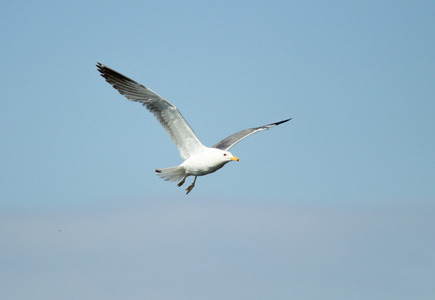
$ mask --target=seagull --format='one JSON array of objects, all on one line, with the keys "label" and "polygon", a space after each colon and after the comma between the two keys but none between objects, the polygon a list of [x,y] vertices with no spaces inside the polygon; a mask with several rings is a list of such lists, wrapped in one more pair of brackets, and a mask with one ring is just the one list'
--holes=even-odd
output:
[{"label": "seagull", "polygon": [[195,176],[192,184],[186,188],[186,194],[190,193],[194,187],[198,176],[203,176],[215,172],[231,161],[239,161],[239,158],[227,151],[236,144],[247,137],[255,133],[266,130],[289,121],[289,119],[258,127],[242,130],[224,139],[211,147],[204,146],[176,107],[172,104],[151,90],[129,78],[106,66],[97,62],[97,69],[109,84],[111,84],[118,92],[129,100],[141,103],[144,106],[154,115],[167,132],[172,140],[176,145],[184,161],[179,166],[154,170],[158,176],[164,180],[172,182],[179,181],[178,187],[182,186],[188,176]]}]

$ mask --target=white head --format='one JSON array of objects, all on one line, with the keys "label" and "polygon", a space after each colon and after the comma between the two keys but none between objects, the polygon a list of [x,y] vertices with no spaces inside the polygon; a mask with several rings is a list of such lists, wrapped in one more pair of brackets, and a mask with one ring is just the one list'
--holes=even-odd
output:
[{"label": "white head", "polygon": [[228,151],[215,148],[209,148],[210,152],[209,152],[216,164],[225,164],[231,161],[239,161],[239,158],[235,156],[230,152]]},{"label": "white head", "polygon": [[223,158],[229,162],[230,161],[239,161],[239,158],[235,156],[230,152],[225,150],[222,150],[223,153],[222,154]]}]

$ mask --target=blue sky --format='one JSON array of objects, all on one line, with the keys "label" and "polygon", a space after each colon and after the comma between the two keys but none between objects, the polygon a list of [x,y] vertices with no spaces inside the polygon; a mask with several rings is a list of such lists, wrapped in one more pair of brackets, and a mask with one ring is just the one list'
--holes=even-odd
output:
[{"label": "blue sky", "polygon": [[[0,112],[0,181],[0,283],[7,298],[92,299],[154,298],[161,299],[286,299],[293,297],[300,299],[434,299],[435,184],[435,141],[433,137],[435,105],[435,40],[434,3],[430,1],[365,1],[357,4],[345,1],[222,1],[211,3],[196,1],[76,1],[72,3],[15,1],[3,4],[0,11],[2,104]],[[186,197],[184,190],[155,176],[154,169],[178,165],[182,161],[176,148],[152,115],[138,104],[127,101],[98,75],[95,62],[102,63],[147,86],[177,106],[204,144],[210,146],[236,131],[293,117],[292,121],[246,139],[230,151],[241,159],[208,176],[198,178],[196,188]]]}]

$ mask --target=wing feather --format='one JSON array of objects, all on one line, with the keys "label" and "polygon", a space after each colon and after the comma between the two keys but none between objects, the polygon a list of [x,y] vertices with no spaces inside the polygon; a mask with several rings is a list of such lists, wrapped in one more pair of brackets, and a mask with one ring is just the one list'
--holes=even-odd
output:
[{"label": "wing feather", "polygon": [[177,147],[182,158],[186,159],[191,155],[199,151],[204,147],[192,129],[175,106],[151,90],[114,70],[99,63],[97,63],[98,70],[108,83],[112,85],[118,92],[129,100],[141,103],[154,115],[167,132]]},{"label": "wing feather", "polygon": [[249,136],[258,132],[263,131],[281,124],[291,120],[291,118],[282,121],[262,126],[254,128],[246,129],[238,132],[228,137],[214,145],[213,148],[217,148],[223,150],[228,150],[236,144]]}]

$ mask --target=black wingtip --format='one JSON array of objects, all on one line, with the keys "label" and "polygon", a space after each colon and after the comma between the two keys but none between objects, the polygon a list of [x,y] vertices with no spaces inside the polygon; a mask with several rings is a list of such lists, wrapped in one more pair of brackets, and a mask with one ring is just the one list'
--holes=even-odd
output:
[{"label": "black wingtip", "polygon": [[118,80],[119,81],[127,81],[132,82],[138,84],[138,83],[126,76],[102,64],[98,62],[96,65],[97,68],[100,73],[101,76],[105,78],[107,82],[113,86],[115,89],[114,83],[114,79]]},{"label": "black wingtip", "polygon": [[96,66],[98,71],[100,72],[100,75],[104,77],[104,74],[106,66],[98,62],[97,62]]},{"label": "black wingtip", "polygon": [[271,124],[271,125],[275,125],[276,126],[282,124],[291,120],[293,119],[291,118],[281,121]]}]

